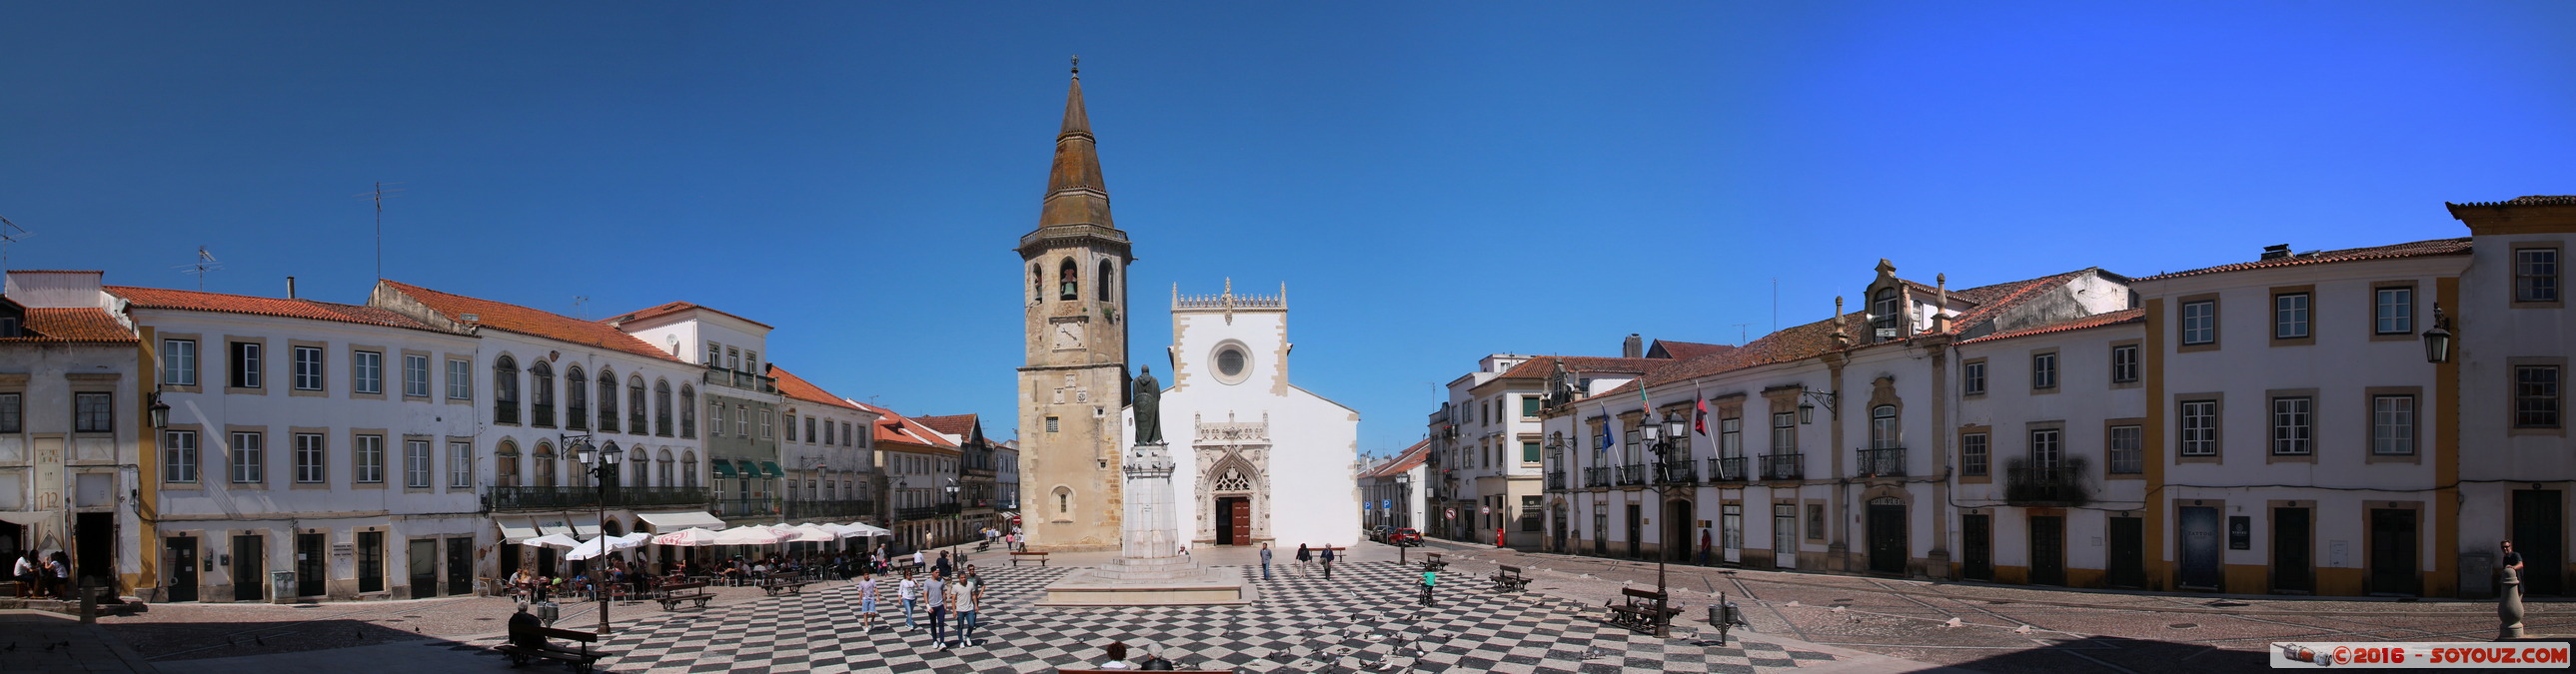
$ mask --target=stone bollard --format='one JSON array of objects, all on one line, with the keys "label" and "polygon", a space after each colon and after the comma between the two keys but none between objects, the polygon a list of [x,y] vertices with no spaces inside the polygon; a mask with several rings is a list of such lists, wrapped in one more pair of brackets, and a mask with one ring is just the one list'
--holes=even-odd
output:
[{"label": "stone bollard", "polygon": [[2521,585],[2517,570],[2509,568],[2502,570],[2498,588],[2500,598],[2498,612],[2500,623],[2499,640],[2525,638],[2524,613]]},{"label": "stone bollard", "polygon": [[97,615],[97,593],[94,587],[87,585],[81,585],[77,591],[79,598],[79,618],[83,624],[95,624]]}]

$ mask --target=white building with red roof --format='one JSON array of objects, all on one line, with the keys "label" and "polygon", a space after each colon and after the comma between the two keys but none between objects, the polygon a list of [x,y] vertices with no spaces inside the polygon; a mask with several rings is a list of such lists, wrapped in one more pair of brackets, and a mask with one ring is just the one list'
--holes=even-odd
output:
[{"label": "white building with red roof", "polygon": [[116,300],[100,291],[100,271],[11,271],[6,278],[6,298],[0,298],[0,388],[0,553],[14,563],[21,555],[66,556],[76,580],[125,588],[149,587],[158,570],[146,537],[131,534],[145,529],[137,501],[149,502],[160,479],[157,464],[144,458],[159,448],[149,412],[153,391],[149,367],[133,326],[112,308]]}]

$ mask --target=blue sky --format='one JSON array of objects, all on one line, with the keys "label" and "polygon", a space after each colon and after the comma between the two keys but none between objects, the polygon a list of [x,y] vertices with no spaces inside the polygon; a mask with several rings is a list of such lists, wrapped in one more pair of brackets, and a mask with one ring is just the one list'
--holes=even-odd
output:
[{"label": "blue sky", "polygon": [[1387,452],[1417,439],[1444,383],[1488,353],[1613,355],[1623,335],[1731,344],[1774,325],[1791,325],[1826,317],[1834,295],[1856,293],[1882,256],[1907,276],[1967,287],[2095,266],[2135,276],[2250,259],[2268,243],[2313,250],[2465,235],[2440,203],[2576,192],[2575,5],[2564,3],[1821,3],[975,4],[971,3],[503,3],[8,3],[0,18],[0,213],[37,234],[7,249],[10,268],[104,268],[112,284],[194,287],[176,267],[205,245],[224,261],[207,290],[279,296],[293,274],[307,297],[361,303],[375,273],[369,184],[402,182],[385,215],[385,277],[592,318],[677,299],[703,303],[773,324],[771,357],[834,391],[910,413],[983,413],[1007,436],[1020,347],[1015,238],[1034,226],[1065,87],[1065,57],[1078,53],[1118,222],[1136,241],[1134,362],[1162,365],[1168,292],[1290,286],[1296,381],[1362,411],[1362,451]]}]

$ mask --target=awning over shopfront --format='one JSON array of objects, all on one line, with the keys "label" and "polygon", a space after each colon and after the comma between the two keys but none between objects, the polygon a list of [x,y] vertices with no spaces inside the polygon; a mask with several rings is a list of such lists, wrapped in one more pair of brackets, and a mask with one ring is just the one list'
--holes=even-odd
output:
[{"label": "awning over shopfront", "polygon": [[776,462],[765,462],[761,464],[768,478],[784,478],[784,473]]},{"label": "awning over shopfront", "polygon": [[710,462],[713,473],[713,477],[717,479],[727,479],[736,478],[738,474],[732,462],[727,460],[715,459]]},{"label": "awning over shopfront", "polygon": [[593,517],[584,517],[574,516],[570,521],[577,538],[587,541],[598,537],[600,529],[598,520]]},{"label": "awning over shopfront", "polygon": [[562,515],[541,515],[533,517],[540,534],[572,536],[578,540],[575,530],[570,526],[568,518]]},{"label": "awning over shopfront", "polygon": [[635,514],[654,529],[655,533],[670,533],[693,527],[714,530],[721,530],[726,527],[723,521],[703,511],[663,512],[639,513]]},{"label": "awning over shopfront", "polygon": [[749,460],[736,460],[737,468],[742,477],[749,479],[756,479],[764,477],[756,462]]},{"label": "awning over shopfront", "polygon": [[502,543],[517,544],[529,539],[543,535],[529,517],[497,517],[493,520],[500,528],[502,535]]}]

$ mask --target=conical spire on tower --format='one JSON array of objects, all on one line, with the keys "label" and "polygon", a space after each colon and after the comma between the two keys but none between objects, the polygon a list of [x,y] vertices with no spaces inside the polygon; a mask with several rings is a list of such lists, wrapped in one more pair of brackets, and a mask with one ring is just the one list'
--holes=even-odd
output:
[{"label": "conical spire on tower", "polygon": [[1096,141],[1090,130],[1079,75],[1077,59],[1069,90],[1062,126],[1058,137],[1039,228],[1067,225],[1087,224],[1114,228],[1097,152]]}]

